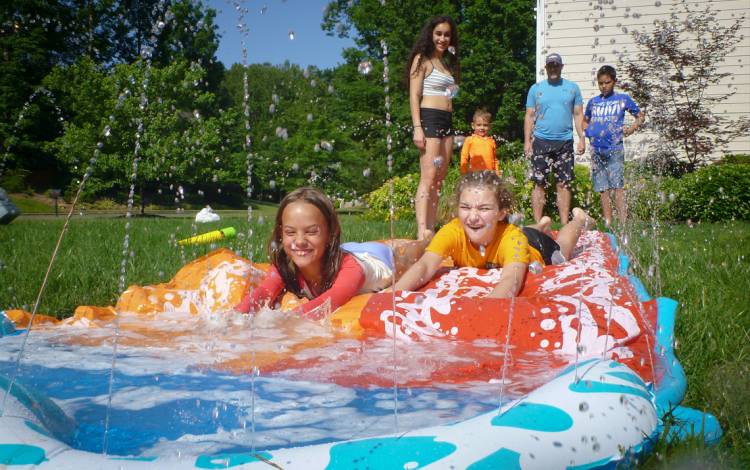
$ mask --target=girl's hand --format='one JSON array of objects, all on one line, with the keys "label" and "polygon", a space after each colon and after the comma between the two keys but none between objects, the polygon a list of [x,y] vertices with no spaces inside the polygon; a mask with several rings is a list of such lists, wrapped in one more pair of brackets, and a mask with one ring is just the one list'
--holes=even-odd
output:
[{"label": "girl's hand", "polygon": [[416,147],[421,150],[425,149],[426,144],[426,140],[423,129],[420,127],[415,127],[413,133],[413,141]]}]

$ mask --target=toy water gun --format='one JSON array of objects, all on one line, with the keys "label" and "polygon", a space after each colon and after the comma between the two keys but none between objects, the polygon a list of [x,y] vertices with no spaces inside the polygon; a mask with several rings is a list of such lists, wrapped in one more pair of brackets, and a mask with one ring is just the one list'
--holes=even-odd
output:
[{"label": "toy water gun", "polygon": [[177,241],[180,246],[190,245],[203,244],[235,237],[236,233],[235,229],[232,227],[225,228],[205,233]]}]

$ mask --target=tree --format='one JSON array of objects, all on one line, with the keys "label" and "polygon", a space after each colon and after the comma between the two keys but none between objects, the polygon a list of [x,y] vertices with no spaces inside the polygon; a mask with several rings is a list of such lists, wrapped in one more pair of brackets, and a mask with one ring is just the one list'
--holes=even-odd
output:
[{"label": "tree", "polygon": [[724,147],[732,140],[750,132],[750,120],[746,115],[734,119],[717,113],[717,105],[729,99],[735,92],[718,87],[730,73],[720,71],[720,66],[743,38],[739,33],[745,16],[734,19],[725,27],[726,20],[718,21],[710,3],[701,11],[692,11],[688,3],[683,3],[683,12],[674,11],[668,18],[655,20],[653,29],[647,31],[634,31],[633,36],[639,51],[635,56],[623,57],[620,62],[629,80],[623,85],[646,110],[651,128],[658,134],[660,142],[668,142],[670,147],[661,150],[675,156],[674,145],[679,148],[691,171],[708,162],[715,151]]},{"label": "tree", "polygon": [[[384,40],[388,43],[393,83],[398,83],[403,75],[405,64],[416,36],[427,19],[439,15],[449,15],[456,21],[459,31],[459,52],[462,74],[461,90],[454,104],[455,116],[454,125],[466,129],[475,109],[483,106],[495,115],[493,131],[509,139],[521,138],[522,134],[526,92],[535,78],[535,21],[533,3],[526,0],[445,0],[433,2],[406,0],[382,3],[378,0],[362,0],[358,2],[339,0],[328,4],[322,26],[330,34],[349,36],[353,27],[357,32],[356,43],[371,60],[379,59],[382,55],[379,41]],[[405,88],[392,87],[395,106],[407,100]]]}]

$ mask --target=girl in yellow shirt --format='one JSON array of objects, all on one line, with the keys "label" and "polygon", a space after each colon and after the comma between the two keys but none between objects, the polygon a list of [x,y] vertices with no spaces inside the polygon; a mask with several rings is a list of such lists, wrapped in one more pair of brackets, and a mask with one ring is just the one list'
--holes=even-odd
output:
[{"label": "girl in yellow shirt", "polygon": [[424,254],[400,279],[395,285],[395,290],[414,290],[424,285],[436,274],[444,259],[450,257],[456,267],[503,268],[500,280],[488,297],[513,297],[521,290],[529,263],[552,264],[553,253],[558,250],[564,259],[568,260],[582,231],[593,226],[593,220],[580,208],[573,209],[573,219],[560,229],[556,241],[548,236],[551,221],[547,216],[534,226],[520,228],[506,222],[513,201],[512,194],[495,172],[491,171],[469,172],[460,178],[456,191],[458,202],[458,217],[440,229],[431,241]]}]

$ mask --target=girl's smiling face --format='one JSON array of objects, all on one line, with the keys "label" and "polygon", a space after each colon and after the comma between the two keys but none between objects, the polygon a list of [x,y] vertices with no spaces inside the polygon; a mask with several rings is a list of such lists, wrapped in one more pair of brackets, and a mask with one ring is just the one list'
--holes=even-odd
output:
[{"label": "girl's smiling face", "polygon": [[323,272],[323,260],[330,242],[328,224],[323,214],[315,205],[302,201],[297,201],[289,204],[284,210],[282,216],[282,243],[283,249],[287,256],[297,267],[306,279],[316,282]]},{"label": "girl's smiling face", "polygon": [[499,209],[495,193],[492,189],[484,187],[469,187],[462,191],[459,199],[458,216],[460,222],[469,239],[476,247],[489,245],[494,237],[496,224],[507,216],[507,209]]},{"label": "girl's smiling face", "polygon": [[446,22],[435,25],[433,32],[433,42],[436,50],[441,54],[445,52],[451,44],[451,37],[452,33],[450,24]]}]

